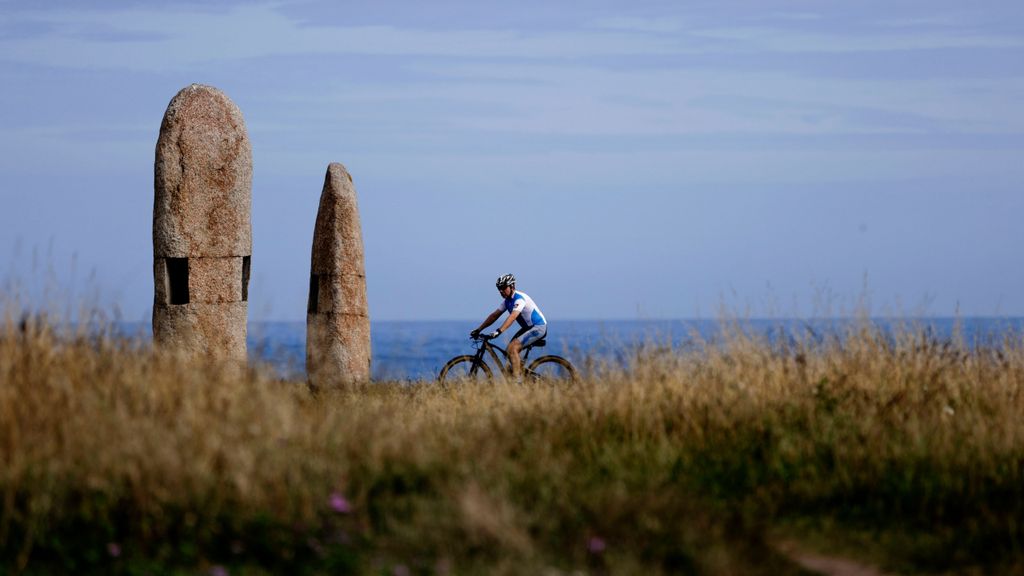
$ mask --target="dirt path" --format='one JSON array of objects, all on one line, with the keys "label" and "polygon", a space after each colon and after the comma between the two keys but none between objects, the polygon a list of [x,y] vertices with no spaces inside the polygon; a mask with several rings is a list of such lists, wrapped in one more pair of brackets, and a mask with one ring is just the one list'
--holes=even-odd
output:
[{"label": "dirt path", "polygon": [[775,545],[778,551],[806,570],[825,576],[890,576],[872,566],[856,562],[850,559],[813,553],[803,550],[793,541],[784,541]]}]

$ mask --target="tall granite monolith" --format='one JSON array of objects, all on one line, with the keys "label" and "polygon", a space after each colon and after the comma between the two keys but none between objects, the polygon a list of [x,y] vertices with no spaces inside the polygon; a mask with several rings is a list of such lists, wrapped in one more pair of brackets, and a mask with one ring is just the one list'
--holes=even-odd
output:
[{"label": "tall granite monolith", "polygon": [[317,215],[313,238],[309,297],[307,315],[307,372],[313,387],[328,387],[370,380],[371,359],[370,326],[367,298],[363,243],[356,194],[352,178],[341,163],[331,163],[328,168]]},{"label": "tall granite monolith", "polygon": [[156,148],[153,227],[155,296],[153,315],[154,340],[160,345],[227,359],[246,360],[247,302],[252,247],[251,216],[252,152],[241,111],[225,94],[213,87],[194,84],[183,89],[171,100],[164,115]]}]

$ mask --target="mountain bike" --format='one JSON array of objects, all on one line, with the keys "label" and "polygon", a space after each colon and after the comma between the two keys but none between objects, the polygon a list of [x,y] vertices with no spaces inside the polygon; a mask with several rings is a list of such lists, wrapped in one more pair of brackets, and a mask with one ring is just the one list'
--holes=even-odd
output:
[{"label": "mountain bike", "polygon": [[[481,334],[472,338],[476,353],[472,355],[460,355],[449,360],[441,370],[438,377],[438,382],[443,384],[457,380],[481,382],[493,378],[492,368],[484,359],[485,352],[489,354],[493,362],[506,377],[512,377],[511,365],[508,361],[508,351],[493,343],[489,335]],[[523,356],[522,361],[524,380],[571,383],[578,380],[578,373],[571,363],[564,358],[556,355],[546,355],[538,357],[532,363],[526,364],[531,349],[544,347],[547,341],[542,338],[522,349]]]}]

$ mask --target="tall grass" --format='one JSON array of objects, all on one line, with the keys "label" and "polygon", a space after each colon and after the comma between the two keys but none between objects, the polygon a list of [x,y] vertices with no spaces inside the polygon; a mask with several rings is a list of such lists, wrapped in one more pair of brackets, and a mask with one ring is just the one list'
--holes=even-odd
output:
[{"label": "tall grass", "polygon": [[903,571],[966,570],[1022,572],[1024,500],[1024,348],[1017,334],[979,347],[956,338],[944,342],[913,326],[891,335],[865,321],[838,338],[770,339],[729,326],[720,339],[676,349],[651,345],[638,349],[627,367],[594,368],[583,382],[567,387],[507,384],[448,387],[379,383],[313,395],[302,382],[278,381],[270,368],[229,366],[181,357],[101,329],[77,330],[42,319],[6,315],[0,336],[0,570],[36,572],[157,573],[228,570],[234,573],[637,573],[782,574],[799,572],[772,544],[779,538],[798,538]]}]

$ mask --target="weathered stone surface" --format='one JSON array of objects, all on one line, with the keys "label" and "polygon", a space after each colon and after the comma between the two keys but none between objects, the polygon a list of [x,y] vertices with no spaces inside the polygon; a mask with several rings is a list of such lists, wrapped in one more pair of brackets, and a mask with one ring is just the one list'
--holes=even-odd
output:
[{"label": "weathered stone surface", "polygon": [[251,147],[241,112],[227,96],[213,87],[194,84],[180,91],[171,101],[164,116],[156,148],[154,222],[154,252],[156,256],[177,257],[211,257],[244,256],[251,254],[251,194],[252,168]]},{"label": "weathered stone surface", "polygon": [[346,274],[365,276],[364,255],[360,221],[355,190],[352,177],[341,163],[332,163],[328,167],[315,225],[312,255],[312,273],[317,275]]},{"label": "weathered stone surface", "polygon": [[[244,360],[246,356],[246,338],[247,302],[233,302],[229,303],[211,304],[195,303],[186,305],[164,306],[155,306],[153,316],[154,338],[156,342],[199,355],[211,355],[224,358]],[[242,330],[236,329],[240,325]]]},{"label": "weathered stone surface", "polygon": [[[166,266],[166,262],[164,258],[154,257],[154,287],[155,291],[154,306],[170,303],[170,281]],[[154,331],[157,329],[154,323]]]},{"label": "weathered stone surface", "polygon": [[310,298],[307,319],[307,372],[314,386],[330,386],[353,382],[368,381],[371,373],[370,325],[366,289],[364,255],[360,221],[353,180],[342,164],[332,163],[328,168],[314,230],[311,265]]},{"label": "weathered stone surface", "polygon": [[[371,372],[371,357],[369,352],[370,332],[369,322],[355,322],[345,323],[336,321],[339,317],[326,314],[312,314],[307,316],[307,370],[311,383],[318,387],[331,387],[349,383],[369,381]],[[351,342],[365,342],[365,348],[354,347]],[[310,354],[311,346],[315,353]]]},{"label": "weathered stone surface", "polygon": [[341,282],[337,275],[318,275],[317,279],[319,284],[317,309],[319,313],[329,313],[327,312],[369,317],[365,279],[358,281],[359,276],[355,275],[356,281]]},{"label": "weathered stone surface", "polygon": [[192,302],[201,303],[213,303],[236,302],[242,301],[243,267],[243,257],[205,258],[189,258],[189,290]]},{"label": "weathered stone surface", "polygon": [[154,337],[158,343],[196,352],[245,360],[246,355],[245,338],[246,334],[248,265],[251,254],[251,194],[252,168],[251,147],[241,113],[231,100],[216,88],[193,84],[180,91],[171,101],[164,116],[156,148],[153,229],[155,298],[153,319]]}]

